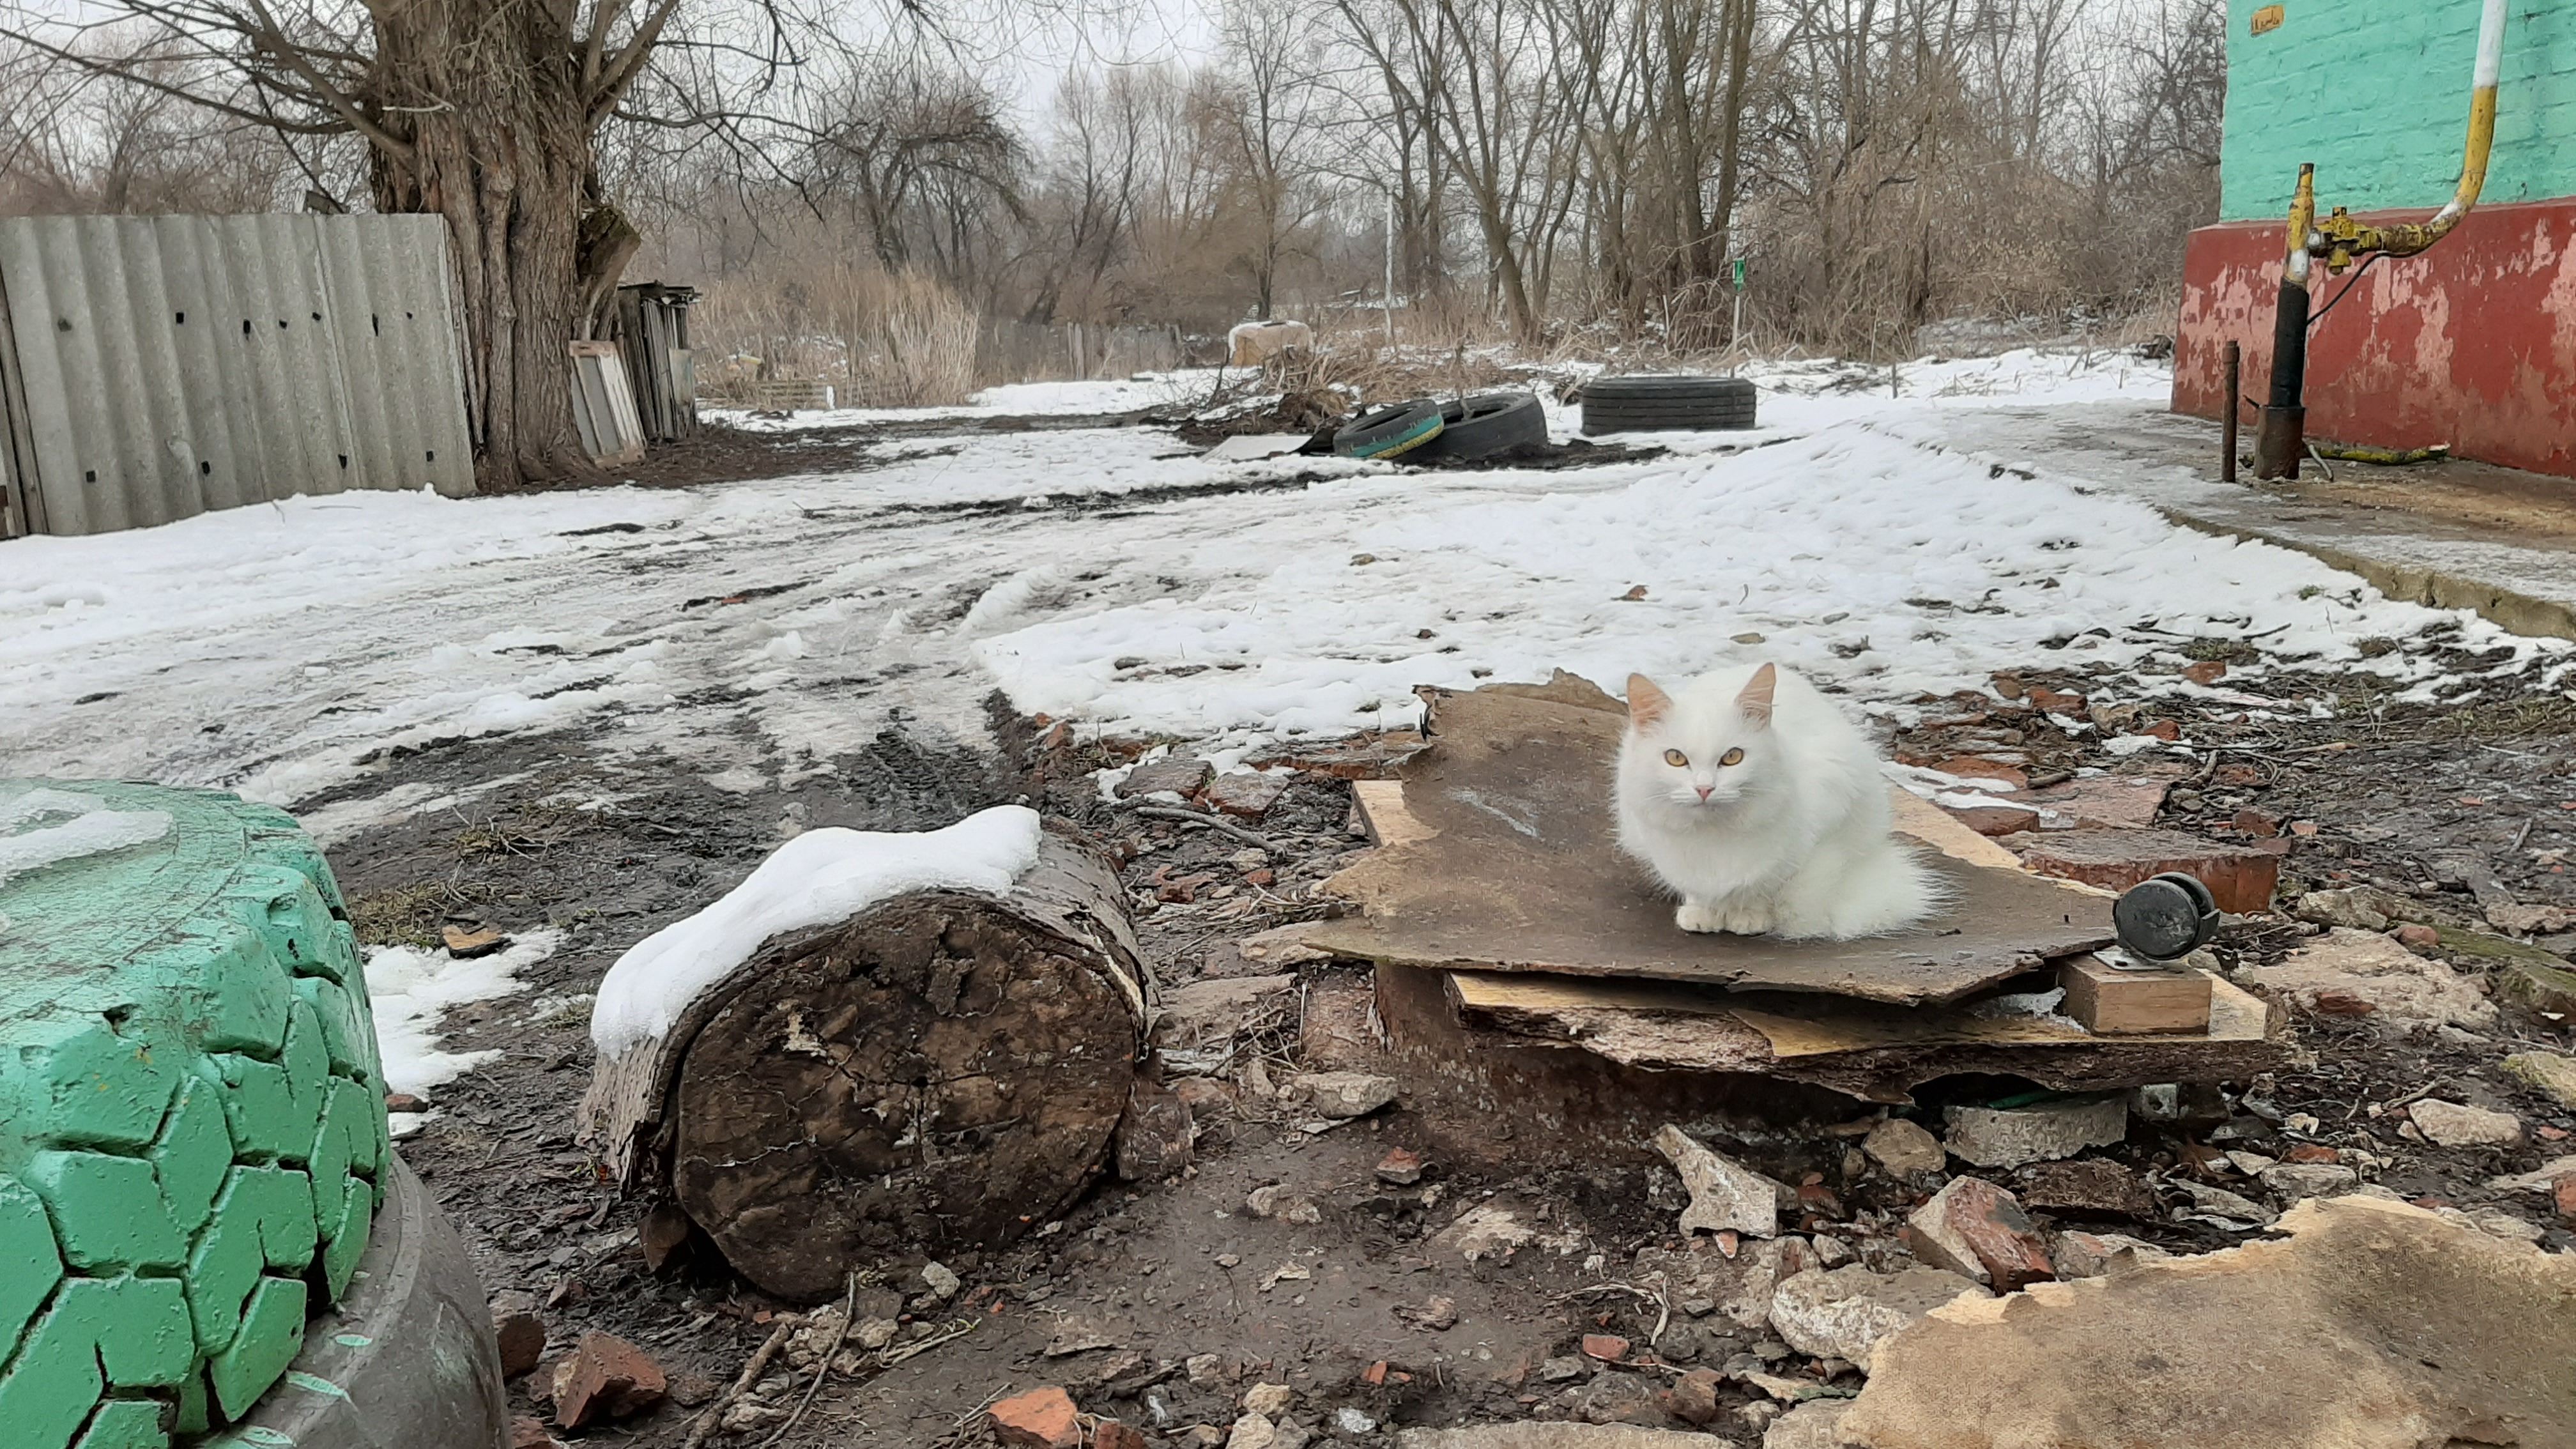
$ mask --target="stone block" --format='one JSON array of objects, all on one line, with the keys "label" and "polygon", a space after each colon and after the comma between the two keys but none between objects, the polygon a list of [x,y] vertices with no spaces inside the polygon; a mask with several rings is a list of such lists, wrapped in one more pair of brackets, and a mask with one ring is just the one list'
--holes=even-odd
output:
[{"label": "stone block", "polygon": [[2126,1136],[2127,1110],[2123,1095],[2077,1097],[2010,1108],[1951,1107],[1945,1110],[1947,1152],[1977,1167],[2002,1168],[2074,1157],[2088,1148],[2115,1145]]},{"label": "stone block", "polygon": [[2270,852],[2214,842],[2164,829],[2080,829],[2048,834],[2022,854],[2024,866],[2039,874],[2069,879],[2115,891],[2126,890],[2158,874],[2177,871],[2193,875],[2209,887],[2221,910],[2240,914],[2268,910],[2278,877],[2279,855]]}]

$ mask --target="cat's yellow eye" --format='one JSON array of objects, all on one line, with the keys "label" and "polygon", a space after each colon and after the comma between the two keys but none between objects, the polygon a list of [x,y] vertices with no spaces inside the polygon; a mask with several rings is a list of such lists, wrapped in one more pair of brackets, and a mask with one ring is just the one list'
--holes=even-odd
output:
[{"label": "cat's yellow eye", "polygon": [[1719,762],[1720,766],[1733,766],[1740,763],[1744,757],[1744,750],[1739,747],[1729,749],[1721,758]]},{"label": "cat's yellow eye", "polygon": [[1664,759],[1667,764],[1677,768],[1686,767],[1689,763],[1686,755],[1677,749],[1668,749],[1664,754]]}]

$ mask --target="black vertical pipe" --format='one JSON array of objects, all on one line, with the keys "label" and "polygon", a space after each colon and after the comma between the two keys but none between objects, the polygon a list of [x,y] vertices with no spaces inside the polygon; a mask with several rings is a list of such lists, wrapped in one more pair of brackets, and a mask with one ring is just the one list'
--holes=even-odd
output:
[{"label": "black vertical pipe", "polygon": [[2225,400],[2223,419],[2223,445],[2220,475],[2221,481],[2230,483],[2237,482],[2240,410],[2242,406],[2241,385],[2241,344],[2234,340],[2225,343],[2224,358]]}]

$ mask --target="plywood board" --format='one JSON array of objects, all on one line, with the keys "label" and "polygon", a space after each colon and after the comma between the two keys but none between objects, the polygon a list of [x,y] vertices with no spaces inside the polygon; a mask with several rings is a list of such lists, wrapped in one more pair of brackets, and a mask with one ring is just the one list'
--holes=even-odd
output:
[{"label": "plywood board", "polygon": [[[1954,904],[1926,926],[1889,937],[1849,942],[1811,942],[1685,933],[1672,924],[1672,903],[1612,843],[1610,781],[1624,716],[1615,702],[1583,682],[1562,677],[1549,685],[1455,693],[1428,691],[1432,747],[1403,768],[1400,802],[1372,796],[1368,816],[1387,843],[1332,879],[1329,888],[1361,905],[1360,914],[1297,928],[1304,944],[1347,957],[1420,967],[1674,980],[1731,989],[1829,993],[1902,1004],[1953,1001],[2050,961],[2111,943],[2108,898],[1998,865],[1925,852]],[[1407,825],[1401,833],[1389,827],[1398,805]]]}]

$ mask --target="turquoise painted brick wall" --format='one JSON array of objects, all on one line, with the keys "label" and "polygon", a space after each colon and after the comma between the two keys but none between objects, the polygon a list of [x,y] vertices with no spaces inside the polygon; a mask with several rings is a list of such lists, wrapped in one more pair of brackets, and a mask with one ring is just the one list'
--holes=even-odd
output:
[{"label": "turquoise painted brick wall", "polygon": [[[2317,163],[2320,209],[2342,204],[2354,210],[2439,206],[2458,180],[2481,7],[2480,0],[2285,0],[2285,24],[2261,36],[2250,34],[2251,16],[2268,0],[2230,0],[2229,75],[2222,163],[2222,216],[2230,221],[2284,217],[2301,162]],[[2496,144],[2483,201],[2533,201],[2576,195],[2576,0],[2512,0],[2505,37]]]}]

